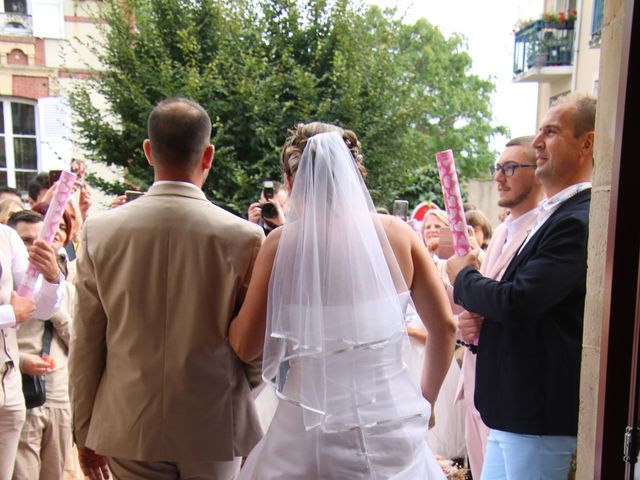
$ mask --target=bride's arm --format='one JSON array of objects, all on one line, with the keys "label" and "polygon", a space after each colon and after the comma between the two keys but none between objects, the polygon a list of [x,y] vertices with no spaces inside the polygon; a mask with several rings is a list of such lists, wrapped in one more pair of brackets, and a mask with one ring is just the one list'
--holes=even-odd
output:
[{"label": "bride's arm", "polygon": [[243,362],[249,362],[255,359],[262,353],[264,342],[267,306],[268,287],[281,229],[275,229],[266,239],[258,253],[245,299],[238,314],[232,321],[229,328],[229,343],[236,354]]},{"label": "bride's arm", "polygon": [[415,235],[411,243],[411,255],[414,268],[413,280],[411,288],[414,305],[428,332],[425,344],[425,356],[421,384],[423,395],[433,406],[443,381],[450,366],[455,346],[456,325],[451,308],[443,283],[427,250]]}]

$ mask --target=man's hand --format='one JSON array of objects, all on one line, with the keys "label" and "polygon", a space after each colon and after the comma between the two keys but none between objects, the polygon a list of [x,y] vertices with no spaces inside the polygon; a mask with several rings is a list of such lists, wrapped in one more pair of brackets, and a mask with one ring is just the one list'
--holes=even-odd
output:
[{"label": "man's hand", "polygon": [[273,229],[283,225],[285,222],[285,215],[282,207],[278,201],[274,198],[268,201],[275,206],[277,213],[277,217],[267,218],[263,218],[265,225]]},{"label": "man's hand", "polygon": [[464,311],[458,315],[458,325],[461,337],[466,343],[474,343],[479,336],[480,331],[484,318],[483,316],[469,311]]},{"label": "man's hand", "polygon": [[36,376],[40,376],[45,375],[53,370],[54,368],[50,362],[42,358],[37,355],[31,354],[20,354],[20,360],[21,372],[29,375]]},{"label": "man's hand", "polygon": [[249,205],[247,218],[250,222],[255,224],[259,224],[258,223],[261,217],[261,205],[259,202],[255,202]]},{"label": "man's hand", "polygon": [[108,462],[107,457],[97,454],[92,450],[86,447],[82,447],[78,446],[77,448],[80,465],[85,476],[92,480],[105,480],[110,479],[110,475],[108,467]]},{"label": "man's hand", "polygon": [[126,202],[126,195],[119,195],[114,198],[111,203],[111,208],[113,209],[125,204]]},{"label": "man's hand", "polygon": [[426,241],[426,246],[430,254],[433,254],[438,249],[439,245],[439,238],[435,237],[431,238]]},{"label": "man's hand", "polygon": [[277,213],[277,217],[267,218],[262,217],[262,207],[265,203],[257,202],[251,203],[248,209],[247,217],[250,222],[257,224],[262,220],[263,224],[268,229],[273,229],[282,225],[285,223],[285,215],[281,205],[274,197],[269,201],[276,209]]},{"label": "man's hand", "polygon": [[60,271],[56,258],[55,252],[52,246],[43,240],[36,240],[33,245],[29,249],[29,260],[49,283],[58,283]]},{"label": "man's hand", "polygon": [[13,308],[17,324],[21,323],[31,318],[34,312],[36,307],[35,300],[30,297],[23,297],[12,291],[10,302],[10,304]]},{"label": "man's hand", "polygon": [[447,260],[447,273],[451,283],[451,285],[454,285],[455,280],[460,271],[466,266],[470,266],[477,269],[479,268],[478,258],[479,252],[478,250],[472,250],[470,253],[462,257],[455,255],[451,257]]},{"label": "man's hand", "polygon": [[54,184],[49,187],[39,203],[45,203],[50,204],[53,198],[58,181],[57,180]]}]

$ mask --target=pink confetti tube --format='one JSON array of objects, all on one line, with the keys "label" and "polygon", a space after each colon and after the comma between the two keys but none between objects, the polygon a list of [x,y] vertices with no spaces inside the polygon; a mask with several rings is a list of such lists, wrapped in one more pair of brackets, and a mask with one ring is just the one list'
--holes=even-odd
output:
[{"label": "pink confetti tube", "polygon": [[[72,193],[76,176],[69,172],[63,171],[59,179],[51,201],[43,222],[43,228],[38,238],[51,244],[59,226],[66,204]],[[32,296],[37,279],[40,274],[30,262],[28,268],[17,290],[18,295],[23,296]]]},{"label": "pink confetti tube", "polygon": [[439,173],[445,207],[448,217],[452,234],[455,254],[459,256],[467,255],[471,249],[463,207],[454,159],[451,149],[436,153],[436,160]]}]

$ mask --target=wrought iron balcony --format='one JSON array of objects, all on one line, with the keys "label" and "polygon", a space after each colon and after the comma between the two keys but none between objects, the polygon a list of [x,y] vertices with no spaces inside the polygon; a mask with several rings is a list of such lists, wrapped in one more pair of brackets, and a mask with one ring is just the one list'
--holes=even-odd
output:
[{"label": "wrought iron balcony", "polygon": [[0,35],[19,36],[33,36],[32,17],[26,14],[9,12],[0,12]]},{"label": "wrought iron balcony", "polygon": [[559,75],[570,75],[572,70],[574,39],[574,20],[570,20],[560,23],[549,23],[542,20],[538,20],[515,33],[514,56],[513,72],[515,81],[526,82],[532,82],[548,81]]}]

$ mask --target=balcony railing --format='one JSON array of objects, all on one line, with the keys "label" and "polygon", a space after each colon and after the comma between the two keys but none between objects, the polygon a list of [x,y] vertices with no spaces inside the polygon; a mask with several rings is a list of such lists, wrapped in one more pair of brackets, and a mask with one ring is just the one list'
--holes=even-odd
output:
[{"label": "balcony railing", "polygon": [[513,72],[516,77],[524,75],[530,70],[545,67],[571,66],[573,61],[574,29],[574,20],[570,20],[560,23],[548,23],[542,20],[538,20],[515,33],[514,58]]},{"label": "balcony railing", "polygon": [[0,12],[0,34],[4,35],[33,36],[32,17],[29,15],[18,13]]}]

